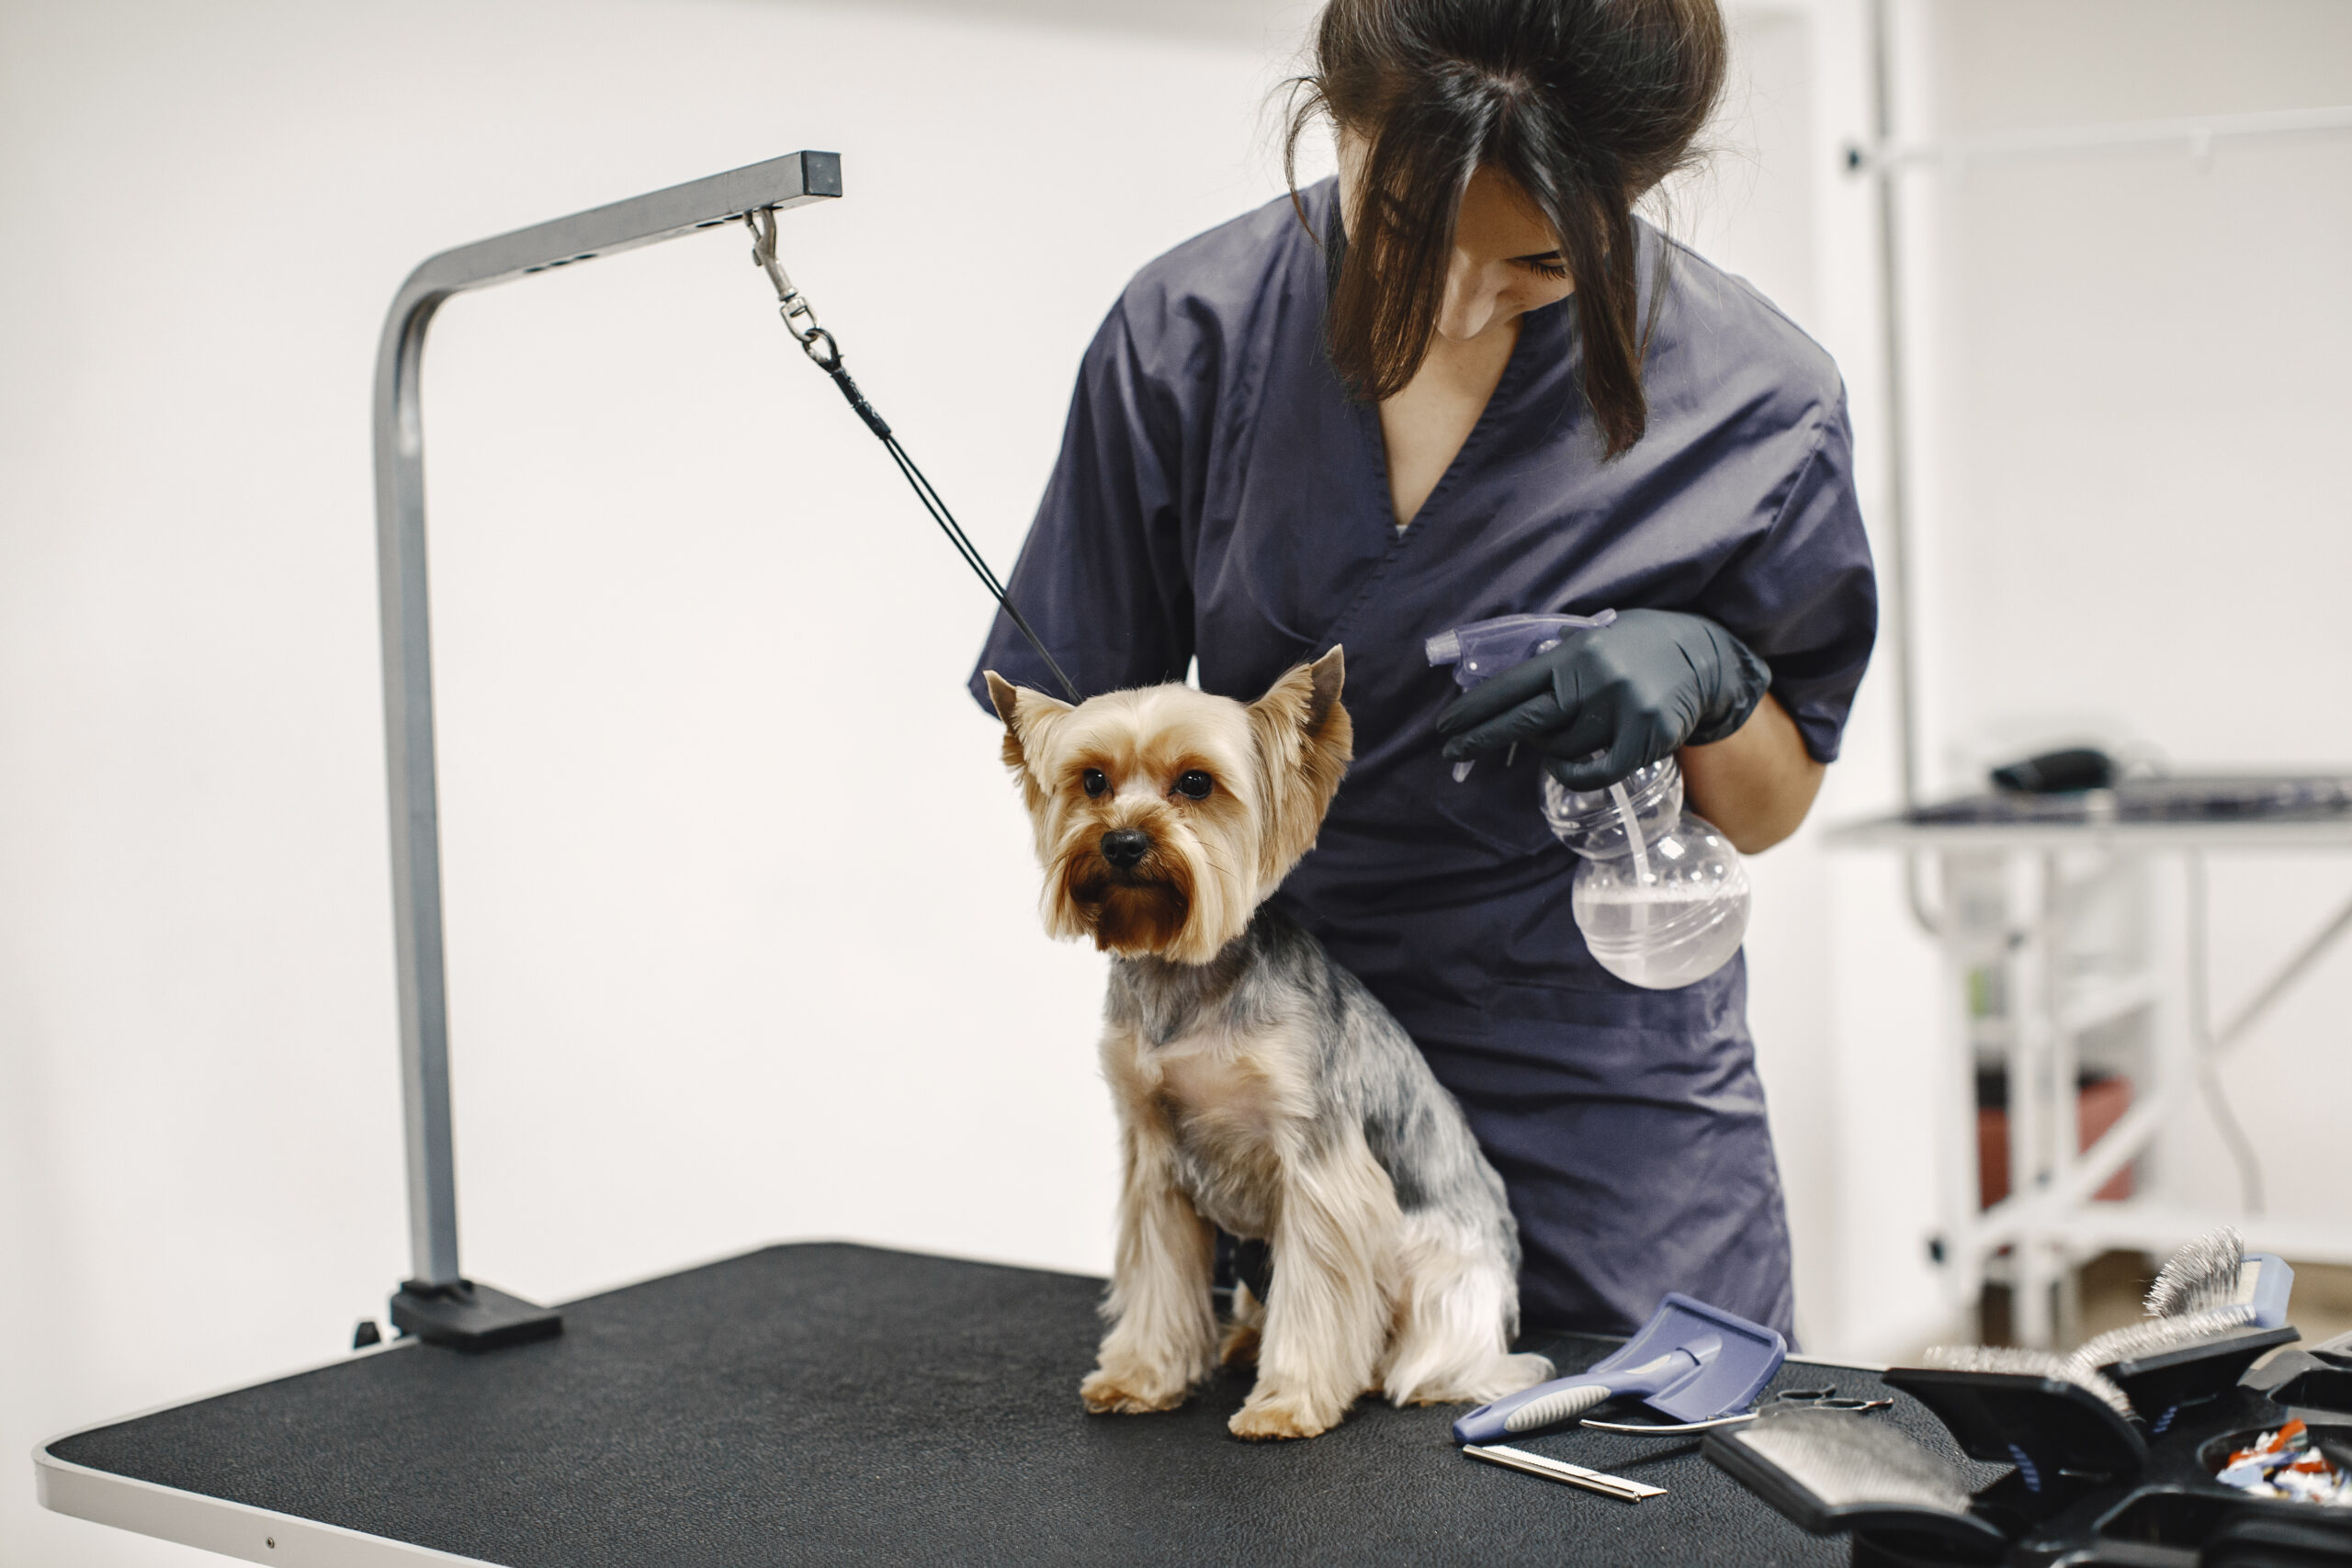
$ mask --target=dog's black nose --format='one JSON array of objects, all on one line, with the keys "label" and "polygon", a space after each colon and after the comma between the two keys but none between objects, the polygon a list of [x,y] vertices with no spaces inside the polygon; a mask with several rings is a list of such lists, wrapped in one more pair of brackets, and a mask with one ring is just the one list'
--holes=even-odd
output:
[{"label": "dog's black nose", "polygon": [[1148,834],[1139,829],[1130,828],[1113,830],[1103,835],[1100,847],[1102,858],[1116,869],[1130,870],[1142,860],[1150,848],[1150,840]]}]

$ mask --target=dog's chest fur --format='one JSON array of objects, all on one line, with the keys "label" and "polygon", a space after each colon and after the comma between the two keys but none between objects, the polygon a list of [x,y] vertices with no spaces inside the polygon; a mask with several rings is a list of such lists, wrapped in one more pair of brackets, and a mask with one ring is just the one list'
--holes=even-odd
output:
[{"label": "dog's chest fur", "polygon": [[1249,954],[1231,953],[1207,966],[1174,965],[1149,959],[1115,964],[1102,1046],[1103,1066],[1124,1121],[1141,1136],[1164,1138],[1171,1151],[1176,1183],[1204,1217],[1238,1237],[1266,1238],[1274,1231],[1283,1161],[1297,1158],[1309,1144],[1316,1117],[1306,1047],[1296,1021],[1269,1010],[1250,981]]}]

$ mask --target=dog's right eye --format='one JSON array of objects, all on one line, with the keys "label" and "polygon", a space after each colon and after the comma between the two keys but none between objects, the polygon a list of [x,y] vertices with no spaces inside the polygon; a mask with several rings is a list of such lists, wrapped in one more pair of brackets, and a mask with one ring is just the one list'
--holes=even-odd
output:
[{"label": "dog's right eye", "polygon": [[1081,781],[1084,791],[1091,797],[1099,797],[1108,787],[1107,776],[1102,770],[1090,768],[1084,771]]}]

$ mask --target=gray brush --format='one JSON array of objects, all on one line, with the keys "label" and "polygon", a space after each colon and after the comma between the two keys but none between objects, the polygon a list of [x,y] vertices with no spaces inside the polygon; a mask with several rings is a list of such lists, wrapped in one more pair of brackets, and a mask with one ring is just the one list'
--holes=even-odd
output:
[{"label": "gray brush", "polygon": [[1771,1411],[1736,1434],[1739,1445],[1765,1459],[1815,1495],[1826,1509],[1858,1506],[1900,1506],[1967,1515],[1971,1500],[1960,1469],[1895,1429],[1833,1411],[1792,1409]]},{"label": "gray brush", "polygon": [[2071,1359],[2053,1352],[2020,1348],[1973,1346],[1946,1346],[1928,1348],[1922,1364],[1942,1370],[2036,1376],[2071,1383],[2085,1389],[2128,1420],[2135,1414],[2132,1403],[2120,1387],[2092,1366],[2076,1366]]},{"label": "gray brush", "polygon": [[2098,1369],[2163,1352],[2199,1340],[2223,1335],[2252,1324],[2256,1314],[2253,1303],[2242,1303],[2129,1325],[2102,1334],[2083,1344],[2066,1358],[2068,1364],[2082,1372],[2097,1375]]},{"label": "gray brush", "polygon": [[2165,1265],[2147,1293],[2144,1304],[2148,1316],[2163,1318],[2180,1316],[2226,1305],[2236,1294],[2245,1255],[2243,1237],[2233,1226],[2224,1225],[2180,1247]]}]

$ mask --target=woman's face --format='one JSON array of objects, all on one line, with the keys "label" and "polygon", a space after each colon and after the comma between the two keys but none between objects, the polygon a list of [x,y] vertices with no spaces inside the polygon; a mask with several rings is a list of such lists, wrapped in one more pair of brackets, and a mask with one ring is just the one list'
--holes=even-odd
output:
[{"label": "woman's face", "polygon": [[[1443,338],[1465,343],[1491,332],[1508,332],[1519,316],[1572,295],[1575,287],[1550,230],[1515,180],[1487,165],[1476,170],[1462,199],[1437,331]],[[1343,222],[1353,231],[1361,207],[1363,167],[1367,147],[1362,136],[1343,130],[1338,135],[1338,158]]]}]

